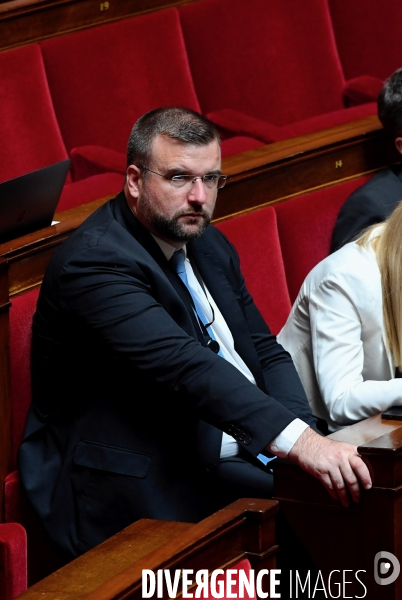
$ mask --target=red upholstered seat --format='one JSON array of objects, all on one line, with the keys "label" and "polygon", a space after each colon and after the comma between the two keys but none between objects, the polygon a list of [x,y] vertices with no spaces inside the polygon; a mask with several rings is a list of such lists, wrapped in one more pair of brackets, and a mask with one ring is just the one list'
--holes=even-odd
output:
[{"label": "red upholstered seat", "polygon": [[192,82],[177,12],[171,9],[128,19],[48,40],[41,44],[46,70],[57,117],[68,151],[76,147],[91,144],[125,153],[128,136],[135,121],[146,111],[164,105],[179,105],[197,110],[199,106]]},{"label": "red upholstered seat", "polygon": [[62,160],[68,157],[55,115],[46,77],[40,47],[36,44],[0,53],[0,106],[1,110],[0,129],[0,181],[4,181]]},{"label": "red upholstered seat", "polygon": [[248,288],[265,320],[274,334],[278,333],[286,321],[291,307],[279,239],[275,211],[271,206],[238,217],[217,223],[216,226],[224,233],[237,249],[241,263],[241,268]]},{"label": "red upholstered seat", "polygon": [[[200,111],[190,71],[177,10],[169,9],[105,25],[46,41],[41,44],[50,88],[58,120],[68,151],[72,153],[74,164],[73,176],[75,180],[96,172],[107,170],[125,171],[125,156],[128,137],[134,122],[144,113],[156,107],[178,105]],[[250,147],[250,142],[244,141],[245,150]],[[107,149],[111,150],[109,159]]]},{"label": "red upholstered seat", "polygon": [[299,196],[285,202],[276,204],[275,209],[277,217],[279,235],[291,303],[294,301],[305,278],[312,268],[329,254],[332,234],[337,216],[342,205],[350,194],[368,180],[369,176],[359,177],[359,178]]},{"label": "red upholstered seat", "polygon": [[383,80],[391,75],[394,71],[402,66],[402,62],[400,54],[400,45],[402,37],[402,5],[400,0],[368,0],[353,2],[346,0],[328,0],[337,46],[346,78],[350,79],[364,75],[378,78]]},{"label": "red upholstered seat", "polygon": [[[68,156],[55,114],[49,90],[41,51],[39,46],[35,44],[14,50],[0,53],[0,106],[2,118],[0,120],[0,181],[4,181],[57,162],[66,159]],[[105,173],[101,176],[88,178],[83,185],[73,184],[69,173],[57,210],[61,211],[87,202],[119,192],[122,187],[122,178],[118,179],[114,173]]]},{"label": "red upholstered seat", "polygon": [[[62,558],[48,537],[43,527],[31,506],[22,487],[19,477],[18,470],[8,474],[5,480],[5,521],[10,524],[17,523],[26,531],[25,554],[25,586],[28,579],[28,585],[32,585],[42,579],[62,566],[64,562]],[[0,537],[1,535],[1,524],[0,526]],[[0,598],[3,598],[0,593]]]},{"label": "red upholstered seat", "polygon": [[305,121],[300,134],[308,133],[376,113],[376,104],[346,109],[343,98],[345,82],[334,39],[327,3],[320,0],[308,0],[298,3],[293,0],[251,0],[203,0],[179,7],[183,31],[195,87],[202,111],[232,134],[257,136],[267,143],[291,137],[295,133],[285,127]]},{"label": "red upholstered seat", "polygon": [[[102,146],[90,145],[73,148],[70,153],[73,160],[74,176],[77,182],[84,177],[88,178],[94,175],[103,173],[106,171],[113,171],[122,175],[126,173],[126,154]],[[255,148],[264,145],[264,143],[254,138],[239,135],[223,140],[221,144],[222,159],[223,158]]]},{"label": "red upholstered seat", "polygon": [[[39,290],[35,289],[12,299],[12,305],[10,309],[10,350],[11,384],[12,430],[12,452],[15,469],[17,452],[21,443],[26,417],[31,400],[30,361],[31,351],[31,325]],[[7,523],[19,523],[26,529],[28,540],[28,556],[29,584],[32,584],[62,565],[62,560],[50,541],[33,511],[26,497],[19,480],[18,471],[14,471],[7,476],[5,482],[5,519]]]},{"label": "red upholstered seat", "polygon": [[35,312],[39,289],[35,289],[12,299],[12,304],[9,311],[10,323],[10,362],[12,418],[12,453],[15,469],[17,451],[21,443],[27,414],[31,401],[31,342],[32,334],[31,330],[33,313]]},{"label": "red upholstered seat", "polygon": [[122,174],[109,172],[91,176],[68,185],[65,185],[57,207],[57,212],[61,212],[101,198],[117,195],[123,188],[124,179]]},{"label": "red upholstered seat", "polygon": [[241,136],[243,135],[236,135],[222,140],[221,145],[222,158],[228,157],[249,150],[265,145],[265,143],[257,138],[250,137],[249,135]]},{"label": "red upholstered seat", "polygon": [[2,523],[0,526],[0,596],[1,600],[12,600],[26,589],[27,585],[27,556],[26,533],[23,527],[17,523]]}]

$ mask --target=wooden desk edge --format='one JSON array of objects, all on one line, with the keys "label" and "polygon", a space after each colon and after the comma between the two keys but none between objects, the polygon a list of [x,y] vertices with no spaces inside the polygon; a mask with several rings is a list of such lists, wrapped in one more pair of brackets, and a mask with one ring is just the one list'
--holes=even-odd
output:
[{"label": "wooden desk edge", "polygon": [[[180,568],[180,563],[188,557],[213,547],[217,539],[224,539],[229,534],[246,524],[250,527],[264,528],[264,522],[270,521],[278,510],[278,502],[273,500],[257,499],[240,499],[196,524],[142,519],[138,521],[36,584],[17,597],[22,600],[47,600],[51,598],[89,598],[113,598],[116,590],[132,590],[141,586],[142,569],[147,568],[155,571],[159,568]],[[123,554],[121,549],[128,546],[128,550],[137,543],[138,551],[134,552],[132,562],[127,554],[123,562],[119,562],[119,556]],[[155,541],[151,541],[153,548],[149,551],[149,543],[145,552],[141,553],[141,545],[145,538],[149,541],[150,534],[156,536]],[[111,567],[114,571],[106,576],[101,570],[107,558],[114,563]],[[219,566],[220,556],[213,556]],[[261,536],[263,546],[268,537]],[[272,546],[272,552],[276,552],[276,546]],[[245,537],[245,545],[250,536]]]}]

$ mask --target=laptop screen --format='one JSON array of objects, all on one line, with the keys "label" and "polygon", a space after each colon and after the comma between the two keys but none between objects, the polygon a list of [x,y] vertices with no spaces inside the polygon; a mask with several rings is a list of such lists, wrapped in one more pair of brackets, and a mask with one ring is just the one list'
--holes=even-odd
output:
[{"label": "laptop screen", "polygon": [[0,183],[0,244],[7,241],[51,225],[71,163],[71,159],[67,159],[60,162]]}]

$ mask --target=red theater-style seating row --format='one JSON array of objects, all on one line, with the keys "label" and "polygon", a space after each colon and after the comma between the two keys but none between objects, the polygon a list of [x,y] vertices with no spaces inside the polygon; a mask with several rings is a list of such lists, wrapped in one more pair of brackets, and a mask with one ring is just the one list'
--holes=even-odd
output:
[{"label": "red theater-style seating row", "polygon": [[321,0],[306,0],[296,11],[293,0],[251,0],[246,4],[241,0],[201,0],[189,4],[95,27],[28,46],[0,53],[0,105],[5,116],[0,123],[0,182],[71,156],[73,160],[71,175],[65,187],[58,211],[101,197],[114,194],[122,187],[122,180],[115,175],[124,173],[126,144],[133,123],[144,112],[162,105],[181,105],[206,114],[222,128],[224,157],[262,145],[345,123],[376,112],[375,100],[382,83],[378,78],[369,91],[365,79],[359,105],[346,107],[347,82],[344,77],[334,38],[328,6]]},{"label": "red theater-style seating row", "polygon": [[[0,104],[2,117],[0,121],[0,181],[4,181],[68,158],[68,153],[60,131],[48,85],[40,47],[33,45],[0,54]],[[58,207],[59,212],[98,198],[117,193],[122,188],[122,176],[113,172],[97,175],[74,184],[69,174]]]},{"label": "red theater-style seating row", "polygon": [[[67,147],[73,158],[76,179],[103,170],[115,169],[117,160],[124,171],[123,151],[130,127],[142,113],[157,106],[180,104],[206,114],[221,127],[224,133],[223,156],[263,144],[289,138],[354,120],[377,112],[374,102],[345,109],[344,95],[345,83],[333,37],[328,11],[321,0],[308,0],[308,11],[303,9],[304,19],[292,7],[292,0],[253,0],[246,5],[240,0],[202,0],[184,6],[134,18],[42,42],[41,47],[56,114]],[[380,80],[370,99],[375,100],[382,84]]]},{"label": "red theater-style seating row", "polygon": [[[345,109],[349,102],[346,96],[347,86],[334,40],[331,20],[327,4],[321,0],[309,0],[298,4],[290,0],[253,0],[246,2],[239,0],[204,0],[183,6],[179,9],[188,56],[202,112],[227,131],[250,135],[267,143],[288,139],[351,121],[377,112],[373,104]],[[372,81],[372,88],[362,102],[375,101],[383,82]],[[355,82],[357,87],[364,83],[366,90],[367,82]]]},{"label": "red theater-style seating row", "polygon": [[[157,107],[179,105],[201,112],[194,86],[177,9],[170,9],[106,25],[44,42],[40,45],[56,114],[66,146],[73,159],[73,173],[75,180],[103,171],[116,170],[124,174],[126,144],[132,125],[144,113]],[[264,143],[244,136],[233,136],[223,143],[223,156],[238,153]]]}]

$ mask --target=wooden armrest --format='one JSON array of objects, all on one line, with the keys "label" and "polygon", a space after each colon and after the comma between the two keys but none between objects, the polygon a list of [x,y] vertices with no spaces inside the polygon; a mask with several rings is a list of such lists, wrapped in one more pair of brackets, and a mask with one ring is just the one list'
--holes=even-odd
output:
[{"label": "wooden armrest", "polygon": [[278,503],[271,500],[241,499],[196,524],[145,519],[141,519],[106,541],[33,586],[18,597],[22,600],[48,600],[56,598],[63,600],[111,600],[115,598],[142,598],[142,569],[207,569],[211,570],[231,566],[246,556],[255,569],[274,567],[276,550],[273,518],[278,509]]}]

